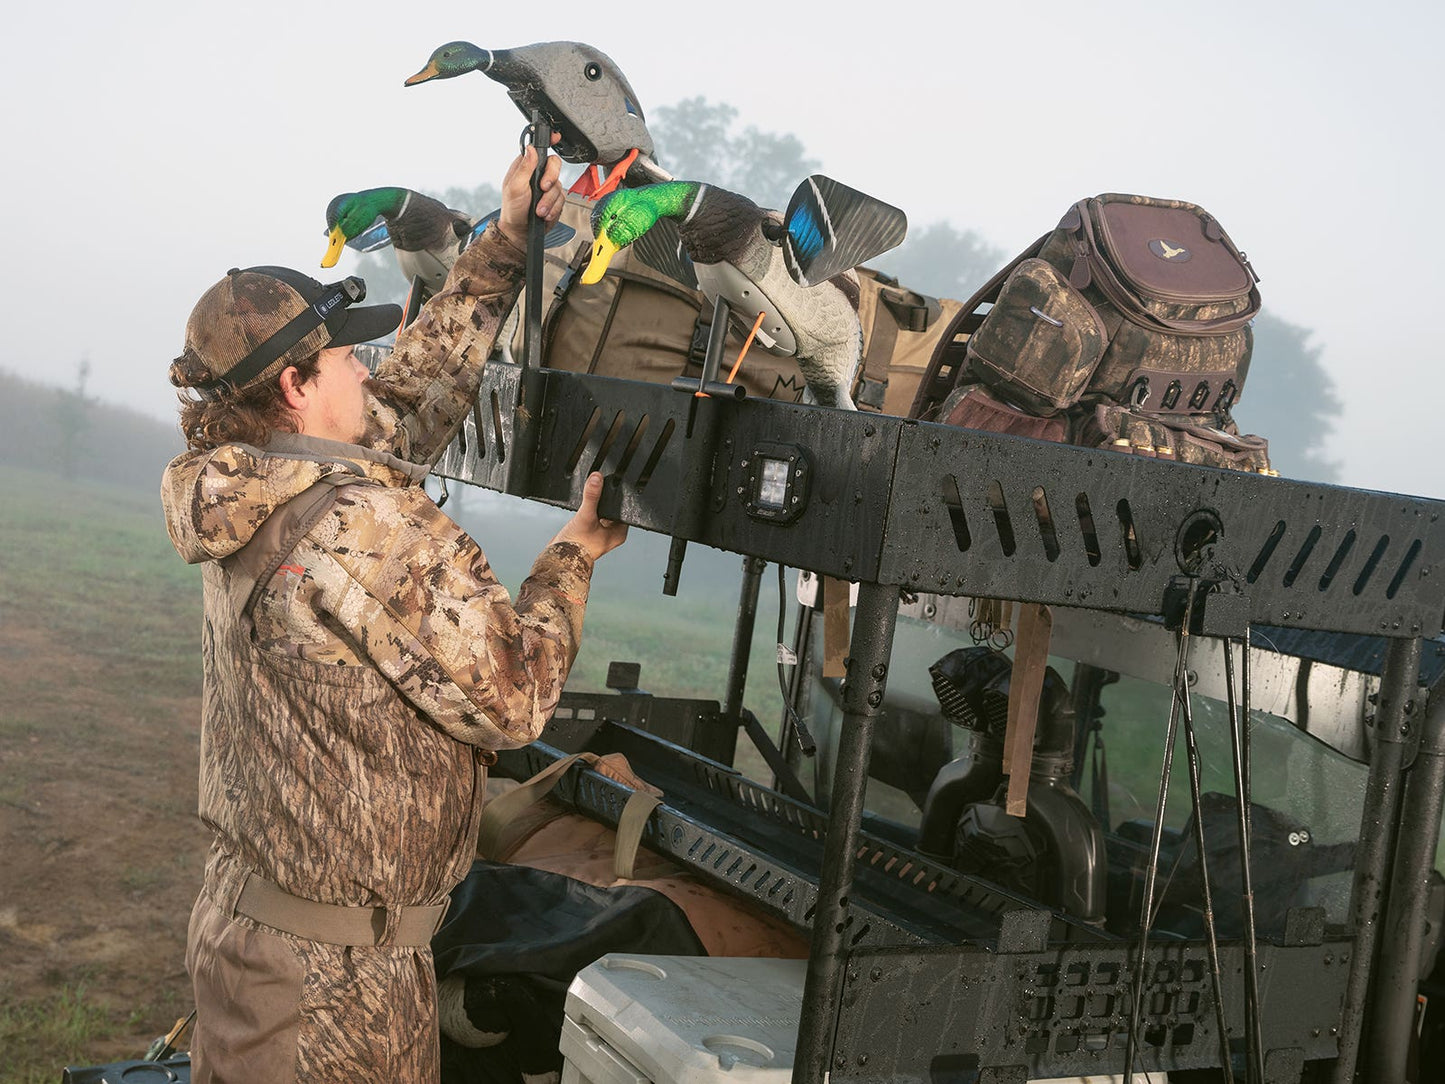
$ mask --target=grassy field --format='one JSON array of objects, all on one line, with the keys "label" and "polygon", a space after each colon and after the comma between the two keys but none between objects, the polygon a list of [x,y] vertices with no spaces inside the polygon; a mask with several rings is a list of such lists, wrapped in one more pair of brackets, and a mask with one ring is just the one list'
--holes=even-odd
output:
[{"label": "grassy field", "polygon": [[6,512],[0,522],[0,576],[5,584],[5,616],[43,612],[46,626],[78,651],[98,659],[125,663],[115,668],[116,693],[141,693],[159,687],[199,689],[200,661],[196,650],[200,625],[200,572],[179,561],[164,532],[158,495],[85,483],[66,482],[51,475],[6,469],[0,477]]},{"label": "grassy field", "polygon": [[[53,1082],[63,1067],[134,1058],[190,1008],[183,962],[186,919],[200,879],[206,840],[195,814],[200,680],[200,574],[177,558],[164,531],[158,495],[0,465],[0,944],[0,1082]],[[675,600],[659,592],[665,542],[639,533],[598,569],[573,686],[601,689],[610,660],[640,661],[644,687],[658,694],[723,699],[741,558],[694,550]],[[554,532],[561,517],[503,502],[483,505],[475,496],[460,518],[484,545],[504,581],[514,592],[538,550]],[[771,664],[775,601],[764,599],[749,702],[763,718],[776,718],[776,679]]]},{"label": "grassy field", "polygon": [[0,947],[7,961],[0,975],[0,1081],[54,1081],[64,1064],[87,1064],[134,1056],[189,1008],[181,953],[186,915],[198,881],[205,842],[195,815],[196,716],[199,710],[199,574],[176,559],[163,530],[157,496],[0,467],[0,799]]}]

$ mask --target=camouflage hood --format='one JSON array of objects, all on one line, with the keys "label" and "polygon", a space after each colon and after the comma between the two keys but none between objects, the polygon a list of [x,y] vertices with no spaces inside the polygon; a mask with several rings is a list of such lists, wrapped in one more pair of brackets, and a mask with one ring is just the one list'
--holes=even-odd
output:
[{"label": "camouflage hood", "polygon": [[232,443],[208,451],[183,453],[168,465],[162,479],[162,499],[168,532],[179,555],[190,564],[223,558],[241,549],[275,510],[327,475],[347,472],[393,488],[420,483],[429,470],[425,465],[408,462],[384,451],[289,433],[277,433],[265,448]]}]

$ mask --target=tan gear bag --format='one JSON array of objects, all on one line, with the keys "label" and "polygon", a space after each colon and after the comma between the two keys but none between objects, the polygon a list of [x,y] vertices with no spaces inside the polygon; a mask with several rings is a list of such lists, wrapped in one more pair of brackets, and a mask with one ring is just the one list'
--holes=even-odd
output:
[{"label": "tan gear bag", "polygon": [[[544,367],[666,384],[678,376],[700,376],[713,312],[701,295],[648,266],[626,247],[615,256],[600,284],[582,287],[577,281],[591,253],[591,201],[569,195],[561,219],[577,231],[571,242],[545,252],[542,348]],[[860,409],[902,414],[911,403],[916,385],[947,321],[939,318],[958,303],[938,301],[900,286],[892,279],[860,267],[859,317],[864,339],[864,354],[852,395]],[[805,385],[796,360],[751,348],[736,377],[752,397],[800,402]],[[514,316],[524,310],[520,300],[512,321],[501,337],[514,357],[520,357],[523,346],[522,328]],[[743,346],[743,336],[733,327],[725,345],[724,364],[729,367]]]}]

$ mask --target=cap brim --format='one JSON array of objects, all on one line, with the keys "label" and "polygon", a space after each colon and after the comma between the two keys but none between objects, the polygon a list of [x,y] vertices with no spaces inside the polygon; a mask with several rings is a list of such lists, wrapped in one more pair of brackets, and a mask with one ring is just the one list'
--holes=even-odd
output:
[{"label": "cap brim", "polygon": [[402,318],[402,310],[400,306],[392,304],[348,308],[344,310],[345,318],[328,343],[328,347],[335,347],[362,344],[388,336],[399,328]]}]

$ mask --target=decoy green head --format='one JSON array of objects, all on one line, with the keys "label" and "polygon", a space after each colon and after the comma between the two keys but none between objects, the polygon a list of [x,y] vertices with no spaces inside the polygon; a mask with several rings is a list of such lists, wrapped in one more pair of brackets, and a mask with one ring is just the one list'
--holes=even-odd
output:
[{"label": "decoy green head", "polygon": [[473,71],[486,71],[492,66],[493,58],[492,52],[465,41],[453,41],[434,49],[425,67],[404,81],[404,85],[409,86],[440,78],[451,78]]},{"label": "decoy green head", "polygon": [[395,214],[405,200],[406,190],[393,187],[384,187],[337,195],[329,203],[326,214],[328,229],[328,249],[321,263],[322,268],[330,268],[336,264],[346,242],[371,226],[378,216]]},{"label": "decoy green head", "polygon": [[634,242],[654,226],[661,216],[682,217],[698,191],[699,186],[691,182],[665,182],[631,189],[619,189],[594,207],[591,218],[594,241],[590,261],[580,280],[584,285],[599,282],[612,259],[619,250]]}]

